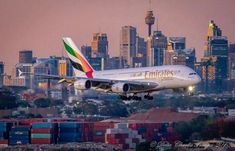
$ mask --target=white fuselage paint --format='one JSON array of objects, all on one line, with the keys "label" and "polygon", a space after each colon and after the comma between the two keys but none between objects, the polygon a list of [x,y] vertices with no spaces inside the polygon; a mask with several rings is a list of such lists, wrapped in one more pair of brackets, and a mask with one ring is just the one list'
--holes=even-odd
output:
[{"label": "white fuselage paint", "polygon": [[201,81],[201,79],[199,75],[192,69],[186,66],[180,65],[165,65],[163,66],[148,67],[138,68],[120,69],[112,70],[97,71],[93,72],[93,77],[99,79],[117,80],[132,81],[157,83],[158,85],[156,89],[162,89],[181,88],[185,88],[189,86],[195,85]]}]

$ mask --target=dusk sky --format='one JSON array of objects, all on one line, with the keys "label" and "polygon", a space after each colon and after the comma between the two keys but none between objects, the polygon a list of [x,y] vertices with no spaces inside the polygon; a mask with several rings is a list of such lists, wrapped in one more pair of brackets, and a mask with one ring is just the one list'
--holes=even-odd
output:
[{"label": "dusk sky", "polygon": [[[47,57],[51,55],[61,56],[64,49],[61,38],[64,36],[71,36],[79,48],[85,44],[90,45],[92,38],[92,33],[97,32],[103,32],[107,33],[109,44],[109,51],[111,56],[119,56],[119,51],[120,31],[122,26],[129,25],[135,26],[140,36],[147,38],[147,26],[144,20],[146,12],[149,8],[149,0],[0,0],[0,61],[3,61],[7,72],[11,71],[14,66],[18,61],[18,51],[24,49],[32,49],[34,57]],[[222,29],[223,35],[227,36],[230,42],[235,43],[235,0],[152,0],[152,9],[157,20],[159,29],[168,37],[173,36],[185,36],[187,48],[195,47],[198,59],[202,57],[203,53],[203,48],[209,20],[214,20],[217,25]],[[153,27],[155,31],[157,27],[156,23]]]}]

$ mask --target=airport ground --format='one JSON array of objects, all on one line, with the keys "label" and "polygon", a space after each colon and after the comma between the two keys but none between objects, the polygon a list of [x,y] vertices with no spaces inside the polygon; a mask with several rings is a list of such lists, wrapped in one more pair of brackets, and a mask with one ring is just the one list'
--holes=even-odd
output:
[{"label": "airport ground", "polygon": [[[235,108],[235,101],[233,98],[221,95],[201,95],[187,96],[174,93],[167,93],[169,94],[159,93],[154,95],[154,100],[136,101],[122,101],[115,95],[94,95],[92,98],[86,95],[76,100],[65,101],[46,98],[39,98],[32,101],[27,101],[21,100],[14,94],[10,91],[4,91],[1,92],[0,106],[1,118],[7,119],[12,118],[21,118],[28,119],[37,117],[49,119],[54,118],[67,119],[65,118],[82,119],[95,122],[102,120],[119,119],[130,119],[134,118],[142,117],[148,117],[150,120],[153,115],[152,120],[157,120],[163,117],[165,121],[170,121],[173,119],[186,119],[184,114],[178,116],[178,113],[190,113],[199,115],[192,120],[180,121],[174,122],[173,130],[179,134],[179,139],[184,145],[176,147],[169,147],[173,150],[205,150],[207,148],[193,148],[191,143],[199,140],[201,141],[214,139],[221,140],[221,137],[235,138],[235,133],[234,129],[235,125],[235,120],[232,114],[230,116],[228,111]],[[213,146],[213,142],[207,150],[214,150],[219,148],[222,150],[230,150],[231,146],[228,148],[224,148],[219,143]],[[137,150],[144,146],[146,151],[146,144],[141,144],[135,148]],[[167,145],[160,148],[166,148],[163,150],[167,150]],[[9,147],[13,150],[18,147]],[[54,147],[49,145],[50,147]]]}]

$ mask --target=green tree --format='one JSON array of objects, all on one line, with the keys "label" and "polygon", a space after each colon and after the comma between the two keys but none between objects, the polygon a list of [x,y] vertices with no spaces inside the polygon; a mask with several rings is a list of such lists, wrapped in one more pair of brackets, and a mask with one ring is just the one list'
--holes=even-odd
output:
[{"label": "green tree", "polygon": [[0,93],[0,109],[10,109],[15,108],[19,105],[17,105],[17,100],[16,98],[11,91],[6,90],[2,90]]},{"label": "green tree", "polygon": [[150,149],[150,142],[144,142],[139,144],[136,146],[136,147],[135,151],[149,151]]},{"label": "green tree", "polygon": [[51,105],[51,100],[50,99],[42,98],[38,98],[40,99],[36,99],[34,102],[34,104],[38,107],[44,108],[52,106]]}]

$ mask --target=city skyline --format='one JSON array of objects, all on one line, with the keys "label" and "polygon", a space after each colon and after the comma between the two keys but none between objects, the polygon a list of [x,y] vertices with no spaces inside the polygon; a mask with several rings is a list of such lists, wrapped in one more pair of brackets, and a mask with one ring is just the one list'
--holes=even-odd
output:
[{"label": "city skyline", "polygon": [[[0,60],[4,62],[6,71],[9,73],[18,61],[18,55],[20,50],[25,49],[32,49],[35,57],[46,57],[52,55],[60,56],[64,53],[61,37],[68,36],[72,37],[79,47],[85,44],[91,45],[92,37],[92,33],[101,32],[107,33],[109,44],[109,53],[113,56],[119,56],[120,33],[121,27],[127,25],[133,26],[137,28],[137,32],[142,37],[147,38],[147,26],[144,20],[146,13],[149,8],[149,2],[142,0],[114,1],[102,0],[101,2],[90,0],[91,1],[74,0],[66,1],[60,0],[55,2],[55,0],[46,1],[34,1],[24,0],[14,1],[0,0],[0,11],[2,20],[0,22],[0,50],[1,53]],[[235,42],[234,28],[235,24],[235,15],[233,15],[233,8],[235,1],[229,0],[222,1],[218,0],[197,1],[177,0],[170,1],[160,0],[152,0],[151,8],[156,19],[153,29],[155,31],[158,23],[158,29],[162,31],[167,37],[178,36],[186,36],[186,48],[194,47],[199,61],[203,54],[209,20],[214,20],[221,27],[223,34],[228,37],[229,42]]]}]

